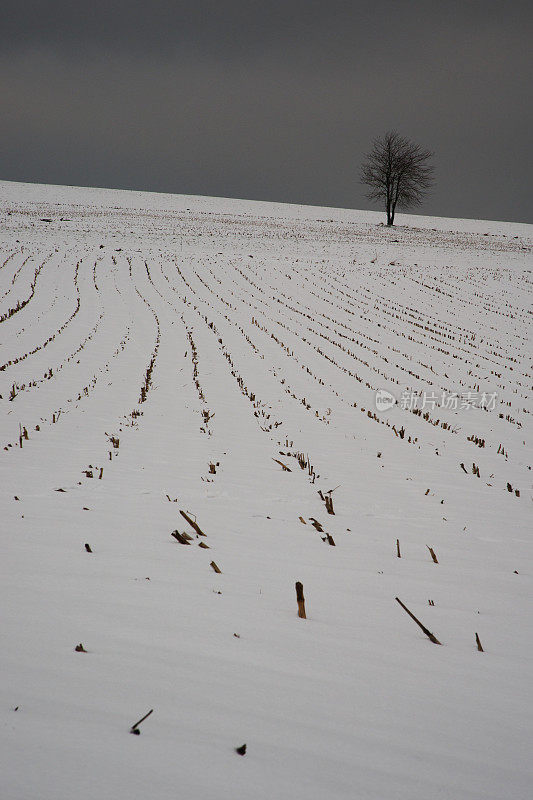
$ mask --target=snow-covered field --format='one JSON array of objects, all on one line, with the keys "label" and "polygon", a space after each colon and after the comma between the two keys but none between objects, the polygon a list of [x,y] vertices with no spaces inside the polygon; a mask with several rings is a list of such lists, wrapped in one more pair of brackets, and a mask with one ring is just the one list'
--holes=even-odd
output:
[{"label": "snow-covered field", "polygon": [[[6,800],[168,800],[295,800],[433,800],[526,800],[532,792],[532,544],[531,351],[533,226],[400,216],[394,230],[382,226],[382,214],[230,200],[0,182],[0,441],[1,575],[0,794]],[[397,596],[442,645],[435,645],[396,602]],[[303,582],[307,620],[297,614],[295,581]],[[377,391],[392,393],[398,403],[377,410]],[[131,736],[130,728],[152,708],[153,712]]]}]

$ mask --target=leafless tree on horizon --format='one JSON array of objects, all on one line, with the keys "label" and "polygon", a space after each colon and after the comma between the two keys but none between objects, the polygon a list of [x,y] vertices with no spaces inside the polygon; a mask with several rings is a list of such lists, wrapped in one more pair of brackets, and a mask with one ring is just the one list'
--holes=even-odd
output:
[{"label": "leafless tree on horizon", "polygon": [[394,219],[397,206],[405,209],[420,205],[423,198],[432,184],[434,169],[428,162],[433,153],[392,130],[375,139],[371,150],[362,166],[360,181],[370,187],[366,197],[371,200],[385,201],[388,227],[394,225]]}]

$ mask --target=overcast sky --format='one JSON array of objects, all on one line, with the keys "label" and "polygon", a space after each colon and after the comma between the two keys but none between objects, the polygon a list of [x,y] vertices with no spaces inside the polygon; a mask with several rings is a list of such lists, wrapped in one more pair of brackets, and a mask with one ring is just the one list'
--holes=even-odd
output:
[{"label": "overcast sky", "polygon": [[533,95],[533,3],[529,0],[369,0],[246,0],[144,0],[68,0],[3,0],[0,25],[0,81],[1,117],[0,178],[33,182],[139,189],[370,209],[359,181],[360,163],[375,137],[392,128],[434,151],[435,186],[419,213],[533,222]]}]

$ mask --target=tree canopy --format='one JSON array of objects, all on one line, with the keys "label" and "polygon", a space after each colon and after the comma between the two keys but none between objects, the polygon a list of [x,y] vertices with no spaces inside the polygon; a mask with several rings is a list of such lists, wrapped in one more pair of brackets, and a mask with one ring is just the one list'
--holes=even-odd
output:
[{"label": "tree canopy", "polygon": [[387,217],[387,225],[393,225],[396,208],[409,208],[419,205],[432,183],[434,171],[432,165],[428,163],[433,153],[394,131],[389,131],[385,135],[374,140],[372,148],[361,168],[361,182],[369,187],[367,194],[368,199],[373,200],[385,201]]}]

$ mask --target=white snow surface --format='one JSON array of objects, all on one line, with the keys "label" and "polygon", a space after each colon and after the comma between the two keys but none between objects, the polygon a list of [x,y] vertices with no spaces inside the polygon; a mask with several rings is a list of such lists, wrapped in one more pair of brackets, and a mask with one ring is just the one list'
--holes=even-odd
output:
[{"label": "white snow surface", "polygon": [[[532,543],[531,353],[533,225],[404,216],[389,230],[378,213],[210,198],[0,182],[0,560],[2,627],[0,702],[0,796],[5,800],[166,800],[171,797],[198,800],[349,800],[524,800],[532,794]],[[428,393],[421,415],[399,404],[378,412],[374,398],[378,390]],[[495,397],[486,407],[441,408],[441,396]],[[397,596],[440,641],[436,646],[394,600]],[[295,581],[303,582],[307,620],[297,615]],[[153,712],[132,736],[129,729],[152,708]],[[192,538],[185,546],[170,535],[175,530]],[[334,515],[322,499],[330,489]],[[181,509],[206,533],[200,537]]]}]

